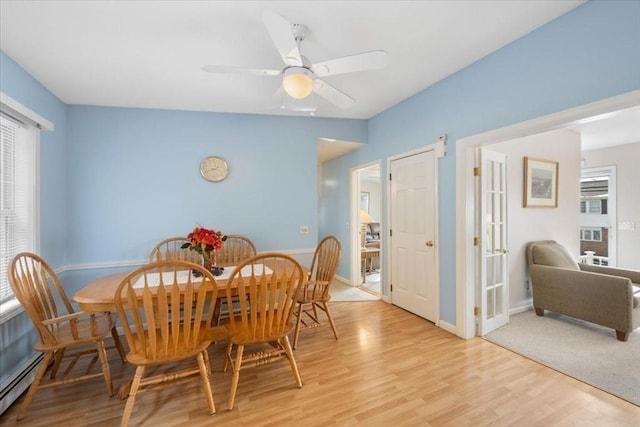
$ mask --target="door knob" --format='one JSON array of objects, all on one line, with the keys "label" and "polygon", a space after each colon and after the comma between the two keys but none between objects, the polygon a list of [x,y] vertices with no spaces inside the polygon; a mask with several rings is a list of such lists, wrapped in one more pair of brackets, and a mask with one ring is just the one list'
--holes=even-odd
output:
[{"label": "door knob", "polygon": [[509,250],[507,249],[501,249],[498,251],[504,254],[508,254],[509,252]]},{"label": "door knob", "polygon": [[431,240],[426,242],[425,241],[425,245],[429,247],[433,247],[434,246],[434,242]]}]

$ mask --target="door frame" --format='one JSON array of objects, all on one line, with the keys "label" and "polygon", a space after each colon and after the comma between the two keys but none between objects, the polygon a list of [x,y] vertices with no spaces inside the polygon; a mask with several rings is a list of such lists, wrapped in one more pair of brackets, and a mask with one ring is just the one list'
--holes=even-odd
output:
[{"label": "door frame", "polygon": [[[607,216],[608,240],[608,265],[613,267],[617,266],[617,236],[618,232],[617,219],[617,165],[605,165],[607,166],[585,167],[587,166],[581,168],[581,178],[583,178],[585,173],[589,174],[598,173],[602,173],[609,176],[608,191],[608,212]],[[584,255],[582,252],[580,255]]]},{"label": "door frame", "polygon": [[[360,171],[367,169],[373,166],[379,166],[381,171],[381,186],[387,184],[382,175],[382,160],[377,160],[350,168],[349,223],[350,249],[350,284],[356,287],[360,285],[362,275],[360,270],[361,266],[360,251],[360,220],[359,216],[360,204],[360,194],[361,190],[360,183]],[[384,278],[386,266],[386,251],[382,249],[380,262],[381,264],[381,293],[380,298],[386,301],[387,295],[385,295],[385,282]],[[385,222],[385,210],[382,208],[380,213],[381,235]],[[384,248],[384,238],[381,238],[381,248]],[[385,193],[381,189],[381,196]]]},{"label": "door frame", "polygon": [[[389,222],[391,219],[391,186],[388,179],[391,168],[391,163],[395,160],[419,154],[430,151],[434,151],[434,211],[434,237],[436,244],[436,249],[434,252],[434,264],[436,268],[434,276],[434,300],[435,304],[434,313],[435,320],[434,324],[442,328],[442,322],[440,318],[440,279],[439,268],[440,264],[439,257],[440,250],[439,229],[439,195],[438,191],[439,173],[439,159],[445,155],[444,148],[444,142],[441,141],[424,147],[394,155],[387,158],[386,167],[387,174],[385,178],[386,186],[386,211],[385,216]],[[385,261],[383,273],[387,271],[388,283],[392,283],[391,271],[391,249],[383,251]],[[390,224],[385,223],[385,226],[380,229],[383,235],[383,243],[385,248],[391,248],[391,243],[384,244],[387,237],[390,241],[389,230]],[[391,293],[389,288],[386,301],[391,303]]]},{"label": "door frame", "polygon": [[590,121],[595,117],[638,106],[640,105],[640,89],[627,93],[576,107],[490,131],[460,139],[456,141],[456,241],[456,334],[463,338],[470,339],[476,335],[474,310],[475,296],[475,248],[473,244],[475,210],[473,169],[475,161],[475,147],[506,141],[562,128]]}]

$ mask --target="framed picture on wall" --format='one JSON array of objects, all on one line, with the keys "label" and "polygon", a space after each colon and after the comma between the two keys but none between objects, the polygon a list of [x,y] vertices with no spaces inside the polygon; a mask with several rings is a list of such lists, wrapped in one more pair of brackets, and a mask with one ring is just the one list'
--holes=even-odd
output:
[{"label": "framed picture on wall", "polygon": [[557,161],[530,158],[524,156],[524,178],[523,207],[558,207],[558,177],[559,165]]},{"label": "framed picture on wall", "polygon": [[364,210],[369,213],[370,206],[370,202],[369,197],[370,199],[370,193],[368,192],[361,192],[360,201],[360,209]]}]

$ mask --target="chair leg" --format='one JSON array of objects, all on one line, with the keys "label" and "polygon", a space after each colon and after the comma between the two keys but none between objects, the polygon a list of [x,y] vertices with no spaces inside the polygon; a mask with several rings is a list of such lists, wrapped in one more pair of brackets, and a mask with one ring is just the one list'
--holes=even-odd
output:
[{"label": "chair leg", "polygon": [[215,302],[212,318],[212,325],[210,326],[221,326],[221,312],[222,298],[217,298]]},{"label": "chair leg", "polygon": [[110,397],[114,395],[114,391],[108,362],[105,345],[103,340],[97,340],[96,344],[98,355],[100,359],[102,371],[107,389],[108,394]]},{"label": "chair leg", "polygon": [[125,352],[116,327],[115,326],[111,329],[111,333],[113,338],[114,344],[120,356],[122,362],[126,364],[126,354]]},{"label": "chair leg", "polygon": [[284,347],[287,357],[289,360],[290,366],[294,375],[298,388],[302,388],[302,382],[300,374],[293,353],[288,337],[285,335],[282,339],[282,343]]},{"label": "chair leg", "polygon": [[293,349],[296,349],[297,347],[299,336],[301,321],[303,305],[303,303],[298,303],[298,307],[296,317],[297,317],[296,322],[296,324],[294,334]]},{"label": "chair leg", "polygon": [[43,360],[39,366],[35,379],[31,385],[19,411],[17,417],[18,422],[23,419],[28,408],[33,399],[36,392],[45,374],[48,367],[54,356],[54,352],[46,352]]},{"label": "chair leg", "polygon": [[125,407],[123,415],[121,422],[121,427],[125,427],[128,426],[129,421],[134,405],[137,393],[139,389],[141,381],[145,371],[145,366],[138,366],[136,369],[127,401]]},{"label": "chair leg", "polygon": [[226,372],[229,366],[229,363],[231,359],[231,354],[233,345],[230,340],[227,345],[225,357],[224,359],[223,372]]},{"label": "chair leg", "polygon": [[333,320],[327,302],[322,302],[323,306],[331,327],[333,331],[334,336],[336,340],[338,339],[338,335],[336,327]]},{"label": "chair leg", "polygon": [[208,350],[206,350],[203,352],[204,362],[205,360],[205,365],[207,368],[207,373],[210,377],[212,372],[211,368],[210,361]]},{"label": "chair leg", "polygon": [[197,359],[200,370],[201,377],[204,390],[210,412],[213,416],[216,412],[213,395],[211,387],[210,378],[210,367],[207,366],[208,362],[208,356],[206,356],[207,350],[205,350],[198,354]]},{"label": "chair leg", "polygon": [[55,352],[54,363],[54,364],[51,371],[50,376],[51,379],[55,379],[56,375],[64,357],[65,349],[63,348]]},{"label": "chair leg", "polygon": [[233,366],[233,373],[228,405],[228,410],[232,410],[235,402],[235,398],[239,377],[242,361],[244,349],[244,345],[238,345],[236,351],[236,360]]},{"label": "chair leg", "polygon": [[630,335],[626,332],[616,330],[616,336],[617,340],[625,342],[628,340],[628,335]]}]

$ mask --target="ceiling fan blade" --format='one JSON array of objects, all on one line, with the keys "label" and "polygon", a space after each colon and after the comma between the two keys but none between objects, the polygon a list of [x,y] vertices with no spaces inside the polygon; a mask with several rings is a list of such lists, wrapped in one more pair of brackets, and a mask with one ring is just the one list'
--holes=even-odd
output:
[{"label": "ceiling fan blade", "polygon": [[376,50],[339,58],[311,65],[311,69],[318,77],[322,77],[353,72],[382,68],[386,66],[388,62],[388,54],[382,50]]},{"label": "ceiling fan blade", "polygon": [[240,74],[262,76],[276,76],[281,74],[281,70],[260,69],[244,68],[241,67],[227,66],[207,65],[202,67],[202,70],[209,73],[230,74]]},{"label": "ceiling fan blade", "polygon": [[292,66],[302,66],[302,59],[292,29],[292,25],[285,19],[279,15],[271,11],[265,11],[263,14],[263,22],[285,64]]},{"label": "ceiling fan blade", "polygon": [[335,105],[343,109],[350,108],[353,104],[356,101],[348,95],[319,79],[314,79],[314,92],[323,98]]}]

